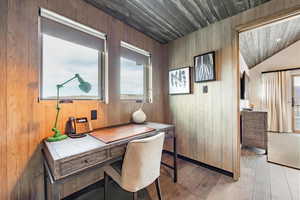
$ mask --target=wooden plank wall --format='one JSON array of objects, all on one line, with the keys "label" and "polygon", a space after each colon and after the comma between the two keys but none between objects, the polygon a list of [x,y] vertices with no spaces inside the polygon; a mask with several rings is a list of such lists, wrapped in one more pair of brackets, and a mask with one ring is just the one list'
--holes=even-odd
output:
[{"label": "wooden plank wall", "polygon": [[[1,128],[0,135],[0,179],[3,180],[7,180],[7,173],[6,168],[7,168],[6,164],[7,152],[6,140],[7,136],[6,123],[6,59],[6,49],[7,21],[7,0],[2,0],[4,1],[0,1],[0,11],[1,15],[0,20],[0,78],[1,82],[0,87],[0,130]],[[7,189],[7,185],[4,183],[0,185],[0,199],[7,199],[7,192],[6,194]]]},{"label": "wooden plank wall", "polygon": [[[239,127],[238,102],[239,86],[237,61],[238,57],[237,48],[237,40],[236,27],[268,16],[274,15],[287,9],[299,9],[300,4],[299,0],[273,0],[267,3],[211,25],[205,28],[178,39],[168,44],[169,62],[169,68],[189,66],[193,66],[193,56],[211,51],[216,51],[217,81],[204,83],[193,83],[194,93],[190,95],[182,95],[170,96],[170,113],[169,120],[175,123],[178,137],[179,153],[191,158],[208,164],[234,173],[235,178],[239,178]],[[204,85],[208,85],[208,94],[202,94],[202,88]]]},{"label": "wooden plank wall", "polygon": [[108,34],[109,64],[109,97],[110,103],[106,105],[97,101],[76,101],[71,104],[62,104],[62,114],[60,120],[59,128],[63,130],[65,122],[69,116],[81,117],[85,116],[90,117],[90,110],[98,109],[98,120],[92,122],[93,127],[96,128],[129,122],[131,113],[139,106],[135,103],[119,102],[119,71],[120,39],[151,52],[153,56],[153,89],[154,103],[145,105],[144,109],[150,121],[164,122],[166,117],[165,106],[167,101],[165,81],[167,73],[166,62],[164,56],[166,51],[164,46],[106,14],[82,0],[8,0],[0,0],[0,42],[1,46],[0,51],[0,111],[0,129],[0,199],[23,199],[29,199],[43,200],[43,172],[41,150],[41,143],[42,139],[52,134],[50,130],[55,116],[55,101],[44,101],[38,102],[39,86],[40,50],[38,32],[38,8],[42,7],[53,11]]}]

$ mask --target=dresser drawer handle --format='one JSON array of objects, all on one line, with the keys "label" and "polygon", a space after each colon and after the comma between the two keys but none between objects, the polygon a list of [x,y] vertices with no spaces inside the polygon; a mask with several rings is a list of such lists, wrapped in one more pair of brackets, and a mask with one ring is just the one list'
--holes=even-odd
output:
[{"label": "dresser drawer handle", "polygon": [[84,160],[85,163],[88,163],[88,160]]}]

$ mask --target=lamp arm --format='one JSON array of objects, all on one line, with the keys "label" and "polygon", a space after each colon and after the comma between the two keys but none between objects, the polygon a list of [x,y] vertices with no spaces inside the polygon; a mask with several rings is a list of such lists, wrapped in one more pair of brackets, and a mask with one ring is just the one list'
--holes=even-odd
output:
[{"label": "lamp arm", "polygon": [[78,73],[77,75],[76,73],[75,76],[66,81],[62,83],[57,85],[57,87],[61,88],[62,87],[66,84],[75,79],[79,77]]},{"label": "lamp arm", "polygon": [[78,75],[80,74],[75,74],[75,76],[74,76],[68,80],[60,84],[56,85],[57,91],[57,96],[56,101],[57,99],[56,108],[57,112],[56,114],[56,118],[52,130],[54,133],[54,135],[50,137],[47,138],[48,143],[49,142],[53,142],[62,140],[67,138],[68,136],[61,134],[60,130],[57,129],[57,124],[60,112],[61,109],[59,100],[60,98],[60,89],[66,84],[70,82],[75,79],[78,79],[79,83],[80,83],[79,88],[85,92],[88,92],[91,88],[91,86],[89,85],[85,85],[83,84],[88,84]]},{"label": "lamp arm", "polygon": [[78,74],[75,74],[75,76],[66,81],[62,83],[57,85],[56,88],[57,86],[57,97],[56,101],[57,99],[56,110],[57,110],[55,122],[53,128],[54,130],[52,131],[56,132],[57,128],[57,124],[60,111],[59,100],[59,96],[60,92],[59,94],[60,88],[61,88],[66,84],[77,78],[78,80],[79,76]]},{"label": "lamp arm", "polygon": [[57,98],[56,111],[57,109],[56,117],[54,125],[53,129],[54,127],[56,129],[57,128],[57,124],[58,118],[60,112],[59,99],[59,93],[60,87],[61,86],[57,85]]}]

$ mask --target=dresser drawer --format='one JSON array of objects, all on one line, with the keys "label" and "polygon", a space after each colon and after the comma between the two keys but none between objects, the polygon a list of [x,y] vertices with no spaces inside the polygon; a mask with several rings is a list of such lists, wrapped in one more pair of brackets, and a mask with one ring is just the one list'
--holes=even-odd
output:
[{"label": "dresser drawer", "polygon": [[243,144],[243,146],[255,147],[265,149],[265,150],[267,149],[267,145],[265,140],[249,139],[249,138],[245,140],[244,140],[242,144]]},{"label": "dresser drawer", "polygon": [[251,139],[264,140],[265,136],[266,133],[264,131],[256,130],[246,130],[248,131],[247,134],[243,135],[243,139]]},{"label": "dresser drawer", "polygon": [[245,130],[250,132],[254,131],[261,132],[265,132],[267,131],[267,127],[263,124],[249,124],[245,123],[244,125],[243,123],[243,128],[244,132]]},{"label": "dresser drawer", "polygon": [[92,166],[100,162],[102,162],[108,159],[108,154],[107,150],[101,150],[103,151],[96,152],[89,154],[83,156],[78,158],[74,158],[74,159],[62,162],[60,166],[60,172],[61,176],[64,176],[85,168]]},{"label": "dresser drawer", "polygon": [[243,113],[242,115],[245,120],[253,120],[264,121],[266,119],[267,115],[267,113],[263,113],[251,112],[245,112],[247,113]]},{"label": "dresser drawer", "polygon": [[244,121],[243,126],[246,129],[252,129],[250,128],[254,129],[267,130],[267,125],[264,121],[260,120],[253,119],[251,120]]}]

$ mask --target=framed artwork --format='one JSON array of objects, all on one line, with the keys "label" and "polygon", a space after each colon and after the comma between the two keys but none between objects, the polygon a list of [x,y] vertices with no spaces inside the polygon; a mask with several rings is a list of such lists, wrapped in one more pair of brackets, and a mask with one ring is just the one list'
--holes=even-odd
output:
[{"label": "framed artwork", "polygon": [[215,61],[215,52],[209,52],[209,53],[198,55],[194,57],[194,64],[195,72],[194,70],[195,76],[195,82],[203,82],[212,81],[216,80]]},{"label": "framed artwork", "polygon": [[190,94],[191,92],[191,68],[189,67],[183,67],[185,68],[181,68],[170,70],[169,73],[169,94],[173,95],[178,94]]}]

